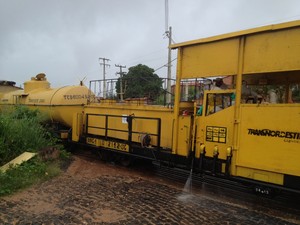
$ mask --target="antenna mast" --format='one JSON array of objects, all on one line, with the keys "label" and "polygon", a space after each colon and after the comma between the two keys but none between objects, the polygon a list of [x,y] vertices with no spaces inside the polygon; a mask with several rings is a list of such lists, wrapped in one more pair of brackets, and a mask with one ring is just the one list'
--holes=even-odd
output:
[{"label": "antenna mast", "polygon": [[169,32],[168,31],[169,25],[168,26],[169,15],[168,0],[165,0],[165,33]]}]

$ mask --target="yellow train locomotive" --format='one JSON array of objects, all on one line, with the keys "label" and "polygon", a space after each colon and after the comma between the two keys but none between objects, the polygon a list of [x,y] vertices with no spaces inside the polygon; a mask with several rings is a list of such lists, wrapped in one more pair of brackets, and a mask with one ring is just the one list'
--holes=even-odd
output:
[{"label": "yellow train locomotive", "polygon": [[[131,157],[151,159],[190,169],[196,172],[244,181],[257,185],[300,192],[300,24],[300,20],[286,23],[268,26],[191,41],[170,46],[178,51],[176,83],[172,88],[174,95],[172,105],[150,105],[143,99],[133,99],[122,101],[107,98],[99,98],[84,86],[68,87],[60,89],[50,89],[43,75],[34,78],[25,86],[25,90],[3,94],[0,100],[1,104],[19,103],[41,108],[54,120],[61,122],[73,129],[69,138],[71,142],[89,145],[97,149],[102,156],[109,152],[119,156],[125,162]],[[267,192],[259,187],[258,191]]]}]

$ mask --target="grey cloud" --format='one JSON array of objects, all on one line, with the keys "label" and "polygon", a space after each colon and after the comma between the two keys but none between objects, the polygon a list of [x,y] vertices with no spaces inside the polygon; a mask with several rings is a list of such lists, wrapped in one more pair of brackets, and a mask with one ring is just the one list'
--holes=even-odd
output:
[{"label": "grey cloud", "polygon": [[[131,66],[141,63],[145,64],[155,69],[160,67],[167,62],[167,48],[168,40],[162,37],[165,30],[164,0],[128,0],[124,1],[116,0],[54,0],[50,1],[32,0],[0,0],[0,79],[15,80],[19,85],[39,72],[45,72],[53,86],[58,86],[76,83],[85,76],[89,79],[101,78],[101,69],[97,58],[102,57],[109,58],[112,66],[108,70],[108,75],[115,78],[115,63]],[[173,28],[173,38],[176,42],[180,42],[267,24],[292,19],[300,18],[300,2],[296,0],[255,0],[251,1],[245,0],[213,0],[209,1],[199,0],[169,0],[170,24]],[[166,67],[157,71],[160,76],[166,76]],[[176,64],[174,61],[172,70],[174,77]]]}]

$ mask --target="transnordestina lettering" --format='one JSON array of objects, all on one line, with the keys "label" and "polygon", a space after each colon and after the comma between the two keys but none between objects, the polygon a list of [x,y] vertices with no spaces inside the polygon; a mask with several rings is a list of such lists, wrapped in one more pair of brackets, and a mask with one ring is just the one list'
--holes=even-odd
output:
[{"label": "transnordestina lettering", "polygon": [[249,135],[264,136],[277,137],[281,138],[294,139],[300,139],[300,133],[298,132],[282,131],[266,129],[250,129],[249,127],[248,132]]}]

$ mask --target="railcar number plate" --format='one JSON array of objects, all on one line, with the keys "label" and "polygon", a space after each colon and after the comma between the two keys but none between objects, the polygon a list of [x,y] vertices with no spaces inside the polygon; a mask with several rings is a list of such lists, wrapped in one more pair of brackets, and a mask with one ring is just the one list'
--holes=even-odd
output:
[{"label": "railcar number plate", "polygon": [[128,144],[112,141],[104,140],[95,138],[91,138],[89,136],[86,140],[87,143],[98,147],[110,148],[111,149],[118,150],[122,151],[129,152],[129,146]]}]

